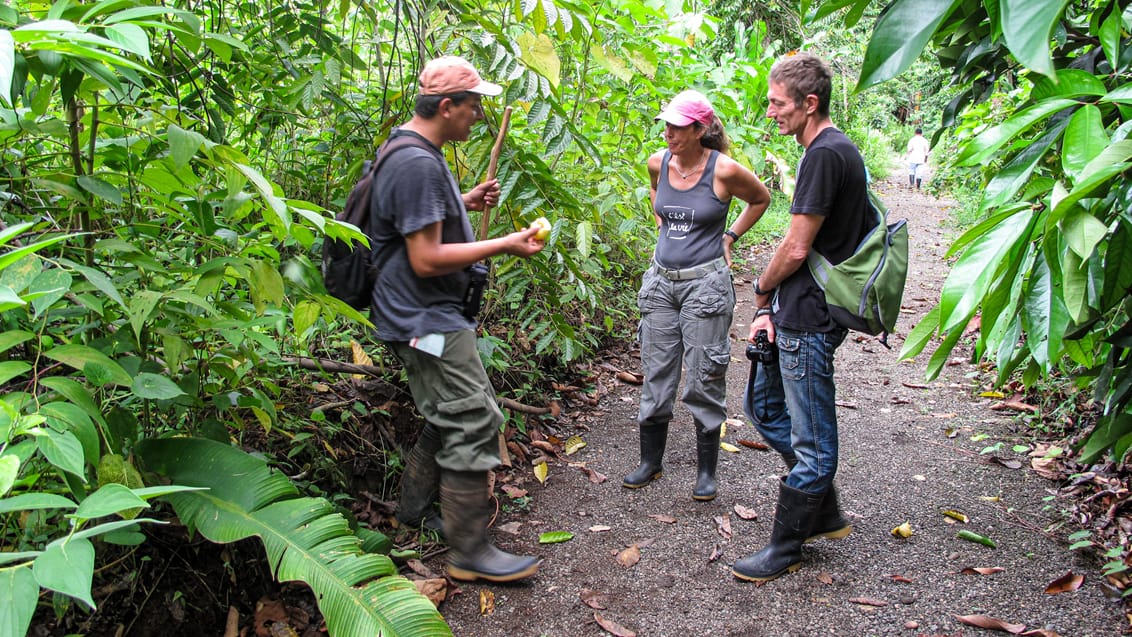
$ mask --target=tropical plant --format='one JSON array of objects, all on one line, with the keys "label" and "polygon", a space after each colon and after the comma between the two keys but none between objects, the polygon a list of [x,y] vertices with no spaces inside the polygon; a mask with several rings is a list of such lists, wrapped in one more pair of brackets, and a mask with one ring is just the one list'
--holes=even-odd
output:
[{"label": "tropical plant", "polygon": [[[985,183],[981,206],[985,218],[959,238],[950,251],[958,258],[941,292],[940,304],[910,333],[901,356],[915,356],[936,336],[943,338],[930,359],[929,375],[937,375],[972,318],[982,316],[974,355],[996,363],[1000,383],[1019,371],[1027,386],[1064,368],[1095,385],[1095,399],[1103,408],[1102,417],[1081,450],[1082,461],[1091,462],[1109,450],[1120,460],[1132,445],[1132,232],[1132,187],[1123,176],[1132,165],[1131,114],[1132,84],[1129,29],[1132,17],[1125,3],[1109,0],[1090,3],[1005,0],[990,5],[974,0],[895,0],[879,15],[857,86],[862,90],[899,75],[930,45],[960,90],[945,110],[942,124],[969,129],[956,163],[981,168]],[[821,14],[849,7],[850,15],[859,15],[869,0],[843,0],[813,4]]]}]

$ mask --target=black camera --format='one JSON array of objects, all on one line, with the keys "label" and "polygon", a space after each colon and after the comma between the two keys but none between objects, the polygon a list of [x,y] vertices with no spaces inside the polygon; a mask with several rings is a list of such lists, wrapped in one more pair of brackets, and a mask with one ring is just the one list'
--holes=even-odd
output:
[{"label": "black camera", "polygon": [[766,330],[758,330],[755,335],[755,341],[747,345],[745,353],[748,360],[756,362],[767,363],[774,362],[777,358],[777,347],[770,342]]},{"label": "black camera", "polygon": [[484,290],[486,285],[488,270],[487,266],[481,263],[475,263],[467,268],[469,276],[468,285],[464,295],[463,308],[463,316],[470,320],[474,320],[480,309],[482,304]]}]

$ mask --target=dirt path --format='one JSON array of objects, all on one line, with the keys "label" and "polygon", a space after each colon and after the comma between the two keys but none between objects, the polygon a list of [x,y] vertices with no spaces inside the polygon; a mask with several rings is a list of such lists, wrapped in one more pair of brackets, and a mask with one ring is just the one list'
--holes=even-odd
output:
[{"label": "dirt path", "polygon": [[[894,217],[909,218],[912,250],[905,308],[889,351],[873,339],[852,334],[836,355],[841,451],[838,479],[843,505],[856,530],[847,539],[809,544],[803,569],[762,586],[739,582],[730,575],[731,562],[761,548],[769,535],[781,462],[775,454],[742,447],[739,453],[720,452],[720,497],[707,504],[690,499],[695,470],[694,433],[688,412],[680,404],[672,425],[663,479],[642,490],[624,490],[620,479],[638,464],[636,414],[638,389],[604,373],[599,412],[565,412],[556,424],[562,436],[580,435],[588,445],[574,456],[551,462],[546,485],[540,485],[526,466],[520,472],[531,498],[528,510],[505,511],[496,525],[517,530],[516,534],[495,531],[500,543],[511,550],[543,557],[542,569],[532,581],[515,585],[466,585],[440,609],[460,637],[584,637],[610,634],[595,622],[595,613],[642,636],[981,635],[1006,634],[962,625],[955,616],[981,614],[1066,637],[1118,635],[1123,629],[1120,605],[1102,595],[1098,567],[1069,552],[1058,524],[1061,504],[1050,496],[1056,486],[1028,470],[1028,457],[1010,450],[1016,442],[1027,443],[1013,415],[989,409],[996,401],[978,397],[975,368],[962,359],[952,360],[939,379],[926,384],[922,376],[929,355],[903,365],[895,360],[904,337],[936,298],[947,269],[942,256],[954,235],[948,224],[948,203],[892,183],[878,186]],[[751,310],[751,274],[767,264],[770,247],[748,247],[747,264],[735,275],[739,298],[729,379],[729,411],[743,426],[729,426],[724,441],[759,440],[756,430],[743,420],[740,402],[749,367],[742,354]],[[1086,576],[1080,590],[1053,595],[1044,593],[1047,584],[1070,571]],[[539,545],[539,533],[570,530],[576,537],[562,544]],[[961,527],[994,539],[997,549],[956,538]],[[640,547],[640,561],[630,568],[617,563],[617,554],[635,543]],[[979,450],[1000,440],[1005,463],[993,462]],[[481,615],[481,591],[494,593],[494,612]],[[969,524],[950,524],[943,510],[957,510],[969,516]],[[587,590],[597,592],[604,610],[595,610],[582,602]],[[581,463],[608,478],[596,484],[572,462]],[[999,567],[1002,571],[986,575],[961,574],[968,567]],[[914,535],[899,540],[889,532],[907,521]],[[742,520],[733,507],[739,505],[757,511],[758,520]],[[636,371],[639,362],[624,359],[609,364]],[[730,537],[721,531],[721,519],[730,525]]]}]

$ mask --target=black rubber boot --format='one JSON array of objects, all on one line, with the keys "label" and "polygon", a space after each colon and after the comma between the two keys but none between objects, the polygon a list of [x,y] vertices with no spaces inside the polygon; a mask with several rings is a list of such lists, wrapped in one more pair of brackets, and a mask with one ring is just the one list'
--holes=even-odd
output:
[{"label": "black rubber boot", "polygon": [[441,503],[446,537],[450,548],[447,563],[447,573],[454,579],[466,581],[481,579],[497,582],[509,582],[527,577],[537,572],[539,561],[534,557],[513,555],[498,548],[491,541],[487,527],[494,510],[488,495],[488,475],[486,471],[463,472],[459,471],[443,471],[441,483]]},{"label": "black rubber boot", "polygon": [[[852,533],[852,527],[842,514],[839,505],[839,499],[835,484],[827,492],[817,512],[809,535],[805,541],[807,543],[820,539],[841,539]],[[795,456],[783,456],[784,461],[790,471],[798,463]]]},{"label": "black rubber boot", "polygon": [[715,499],[717,495],[717,482],[716,475],[720,446],[721,429],[717,428],[711,431],[705,432],[703,427],[697,423],[697,479],[693,494],[693,499],[699,501],[710,501]]},{"label": "black rubber boot", "polygon": [[408,455],[401,480],[401,496],[396,517],[399,523],[408,527],[423,527],[438,533],[443,534],[442,521],[433,506],[438,497],[441,471],[435,460],[436,453],[441,449],[441,438],[439,430],[430,423],[422,429],[415,445]]},{"label": "black rubber boot", "polygon": [[732,568],[733,575],[741,580],[761,582],[772,580],[786,573],[793,572],[800,568],[802,559],[802,545],[809,534],[814,516],[825,494],[812,494],[788,487],[784,481],[780,485],[780,490],[771,537],[768,545],[759,552],[735,562]]},{"label": "black rubber boot", "polygon": [[640,439],[641,461],[637,469],[632,472],[623,479],[623,486],[629,488],[641,488],[662,475],[662,460],[666,444],[668,431],[668,423],[661,425],[640,426]]}]

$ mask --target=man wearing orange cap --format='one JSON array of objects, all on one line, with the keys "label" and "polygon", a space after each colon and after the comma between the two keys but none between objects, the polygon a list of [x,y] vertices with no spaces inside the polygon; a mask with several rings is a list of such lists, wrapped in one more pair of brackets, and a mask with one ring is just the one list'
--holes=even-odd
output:
[{"label": "man wearing orange cap", "polygon": [[444,533],[450,546],[447,569],[452,578],[467,580],[513,581],[536,573],[537,558],[513,555],[494,546],[486,529],[494,510],[489,499],[489,471],[500,464],[497,436],[503,417],[476,348],[476,308],[466,305],[473,264],[503,253],[528,258],[544,248],[533,227],[490,240],[475,241],[467,210],[480,210],[497,204],[500,190],[496,179],[481,183],[463,194],[441,151],[444,143],[468,140],[472,126],[483,118],[481,97],[501,94],[501,86],[483,80],[471,64],[459,57],[447,56],[430,61],[422,70],[413,118],[390,134],[390,141],[403,136],[415,136],[414,145],[397,149],[395,158],[383,163],[374,179],[370,239],[378,274],[372,297],[371,316],[378,336],[403,364],[415,403],[426,424],[406,461],[398,519],[406,524],[439,527],[432,505],[439,490]]}]

